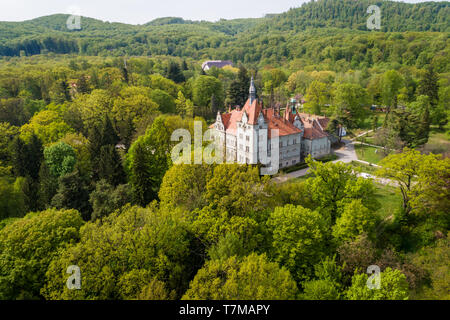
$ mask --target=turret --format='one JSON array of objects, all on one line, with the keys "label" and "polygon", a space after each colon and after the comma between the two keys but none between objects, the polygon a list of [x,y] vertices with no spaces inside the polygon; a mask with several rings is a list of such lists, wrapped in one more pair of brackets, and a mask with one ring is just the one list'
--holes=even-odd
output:
[{"label": "turret", "polygon": [[251,80],[251,82],[249,92],[250,106],[256,99],[256,89],[254,83],[254,79],[252,75]]}]

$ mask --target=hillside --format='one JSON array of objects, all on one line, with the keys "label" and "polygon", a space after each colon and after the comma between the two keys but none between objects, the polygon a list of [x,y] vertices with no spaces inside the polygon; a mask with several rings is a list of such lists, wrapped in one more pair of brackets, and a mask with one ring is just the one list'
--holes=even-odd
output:
[{"label": "hillside", "polygon": [[318,0],[320,1],[305,3],[299,8],[292,9],[287,12],[280,15],[262,25],[258,26],[257,30],[261,32],[274,30],[299,32],[308,28],[322,28],[327,27],[348,28],[367,31],[366,25],[367,19],[370,15],[366,11],[370,5],[376,5],[380,8],[381,14],[381,31],[399,32],[410,31],[435,31],[446,32],[450,31],[450,2],[426,2],[414,4],[388,1],[357,0]]},{"label": "hillside", "polygon": [[[369,39],[380,37],[390,38],[381,32],[370,32],[366,30],[367,7],[375,2],[367,0],[358,1],[350,0],[335,1],[331,0],[313,1],[279,15],[268,15],[264,18],[252,19],[221,20],[215,23],[203,21],[190,21],[175,17],[158,18],[143,25],[132,25],[120,23],[113,23],[82,17],[82,30],[67,30],[66,25],[68,15],[58,14],[21,22],[0,22],[0,56],[32,55],[51,52],[58,53],[74,53],[88,55],[165,55],[187,57],[198,59],[205,57],[226,58],[249,63],[258,63],[265,59],[272,62],[294,57],[290,48],[292,42],[301,39],[309,39],[311,34],[318,36],[338,35],[335,41],[348,36],[350,28],[353,33]],[[450,2],[431,2],[416,4],[411,4],[386,1],[375,1],[380,6],[382,14],[381,31],[392,32],[444,32],[444,39],[449,31]]]}]

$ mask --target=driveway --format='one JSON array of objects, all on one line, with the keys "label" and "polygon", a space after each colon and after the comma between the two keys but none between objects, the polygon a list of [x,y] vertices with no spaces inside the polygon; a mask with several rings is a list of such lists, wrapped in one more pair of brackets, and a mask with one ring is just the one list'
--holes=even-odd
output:
[{"label": "driveway", "polygon": [[[345,140],[341,140],[346,144],[339,149],[335,150],[334,152],[338,157],[338,159],[332,162],[336,162],[340,161],[344,163],[349,163],[353,161],[356,161],[368,164],[367,162],[359,160],[356,154],[353,141],[351,140]],[[309,168],[305,168],[300,170],[289,173],[273,178],[274,181],[278,183],[282,183],[288,180],[295,178],[301,177],[307,175],[309,172]],[[386,184],[391,184],[392,182],[387,179],[380,179],[366,173],[362,176],[365,178],[371,178],[375,180],[379,183]]]},{"label": "driveway", "polygon": [[332,162],[336,162],[340,161],[346,163],[359,160],[358,159],[355,150],[354,146],[353,141],[343,139],[342,142],[344,142],[346,146],[341,147],[341,148],[334,151],[334,152],[338,157],[338,159]]}]

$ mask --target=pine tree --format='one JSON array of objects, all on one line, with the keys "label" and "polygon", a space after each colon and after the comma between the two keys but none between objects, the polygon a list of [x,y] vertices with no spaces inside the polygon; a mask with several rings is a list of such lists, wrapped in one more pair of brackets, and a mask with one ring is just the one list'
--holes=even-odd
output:
[{"label": "pine tree", "polygon": [[214,117],[215,117],[216,114],[218,110],[217,102],[214,94],[212,94],[211,99],[210,106],[211,116]]},{"label": "pine tree", "polygon": [[58,181],[56,177],[51,173],[48,167],[45,162],[42,162],[41,167],[39,173],[39,189],[38,193],[39,203],[39,207],[44,209],[49,207],[51,201],[57,191],[58,185]]},{"label": "pine tree", "polygon": [[156,198],[156,193],[153,189],[153,180],[151,174],[150,162],[147,156],[147,152],[144,146],[140,143],[136,143],[134,156],[133,163],[131,167],[131,171],[130,182],[132,189],[133,198],[136,203],[142,206],[146,206],[150,201]]},{"label": "pine tree", "polygon": [[179,65],[175,62],[174,61],[170,61],[168,66],[167,69],[167,78],[171,79],[172,80],[176,83],[180,83],[185,81],[185,78],[183,74],[180,69]]},{"label": "pine tree", "polygon": [[17,176],[21,176],[23,177],[27,175],[27,167],[26,158],[27,150],[25,142],[18,136],[16,136],[12,142],[11,145],[11,157],[13,169],[14,174]]},{"label": "pine tree", "polygon": [[76,169],[74,171],[63,176],[59,178],[59,185],[58,190],[56,194],[53,198],[51,202],[52,206],[62,210],[64,208],[69,209],[75,209],[79,211],[85,221],[90,220],[91,210],[92,210],[89,201],[89,190],[86,182]]},{"label": "pine tree", "polygon": [[422,79],[419,83],[418,91],[419,95],[425,95],[429,97],[430,99],[430,104],[432,108],[436,106],[438,102],[439,98],[438,94],[439,90],[438,80],[438,76],[434,69],[432,65],[430,65],[427,69]]},{"label": "pine tree", "polygon": [[31,137],[30,142],[26,146],[26,154],[27,174],[35,181],[37,181],[39,177],[39,172],[43,158],[43,147],[41,142],[39,138],[34,134]]},{"label": "pine tree", "polygon": [[185,59],[184,61],[183,59],[182,66],[182,70],[184,71],[188,70],[188,66]]},{"label": "pine tree", "polygon": [[121,159],[116,149],[113,145],[106,145],[101,147],[100,152],[98,166],[98,179],[104,179],[114,186],[118,185],[125,182],[125,174],[122,165]]}]

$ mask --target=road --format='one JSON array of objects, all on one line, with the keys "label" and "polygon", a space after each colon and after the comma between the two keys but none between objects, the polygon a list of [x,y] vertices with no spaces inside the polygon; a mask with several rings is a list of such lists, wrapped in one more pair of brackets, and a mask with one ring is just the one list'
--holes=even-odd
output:
[{"label": "road", "polygon": [[[354,146],[354,139],[348,140],[343,139],[342,141],[346,144],[339,149],[335,150],[334,152],[338,157],[338,159],[333,161],[334,162],[340,161],[344,163],[349,163],[353,161],[356,161],[370,165],[369,163],[364,161],[359,160],[356,154]],[[278,176],[272,179],[276,182],[281,183],[285,182],[288,180],[304,176],[309,173],[309,168],[305,168],[300,170]],[[361,173],[357,175],[369,179],[373,179],[378,183],[385,185],[389,185],[396,186],[397,183],[388,179],[380,178],[370,174],[366,173]],[[364,132],[360,136],[365,134],[368,132]],[[372,164],[371,165],[379,167],[379,166]]]}]

